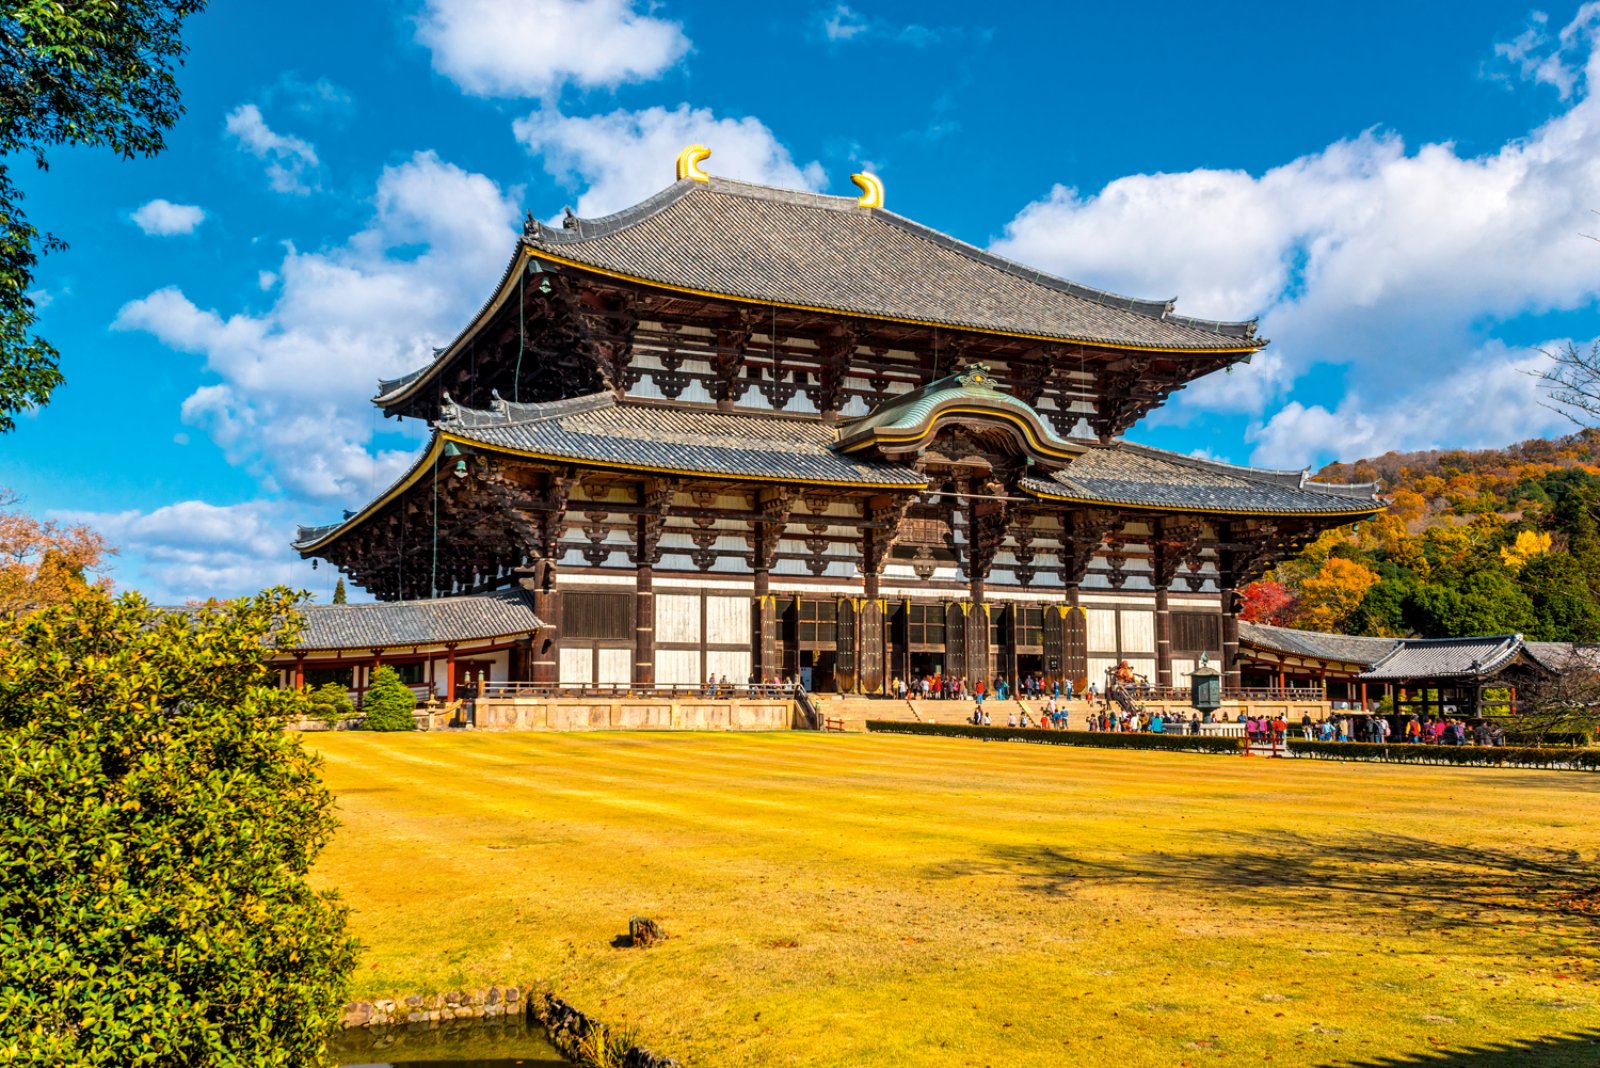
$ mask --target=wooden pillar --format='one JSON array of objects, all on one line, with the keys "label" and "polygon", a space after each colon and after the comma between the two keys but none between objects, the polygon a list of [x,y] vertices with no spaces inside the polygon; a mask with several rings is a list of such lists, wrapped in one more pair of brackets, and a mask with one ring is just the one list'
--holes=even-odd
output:
[{"label": "wooden pillar", "polygon": [[1241,599],[1235,589],[1225,588],[1220,593],[1223,629],[1222,669],[1223,673],[1222,685],[1225,694],[1230,690],[1238,690],[1242,684],[1238,653],[1240,641],[1239,619],[1237,609]]},{"label": "wooden pillar", "polygon": [[1169,599],[1169,589],[1165,586],[1158,586],[1155,592],[1155,616],[1154,621],[1156,652],[1156,684],[1161,687],[1175,686],[1172,669],[1171,617]]},{"label": "wooden pillar", "polygon": [[530,590],[534,612],[543,625],[532,643],[529,676],[532,683],[543,686],[556,686],[559,682],[559,637],[561,625],[561,601],[557,583],[557,572],[553,562],[544,559],[531,568],[532,576],[521,578],[521,585]]},{"label": "wooden pillar", "polygon": [[1367,689],[1367,683],[1363,680],[1360,684],[1360,701],[1362,710],[1364,713],[1369,711],[1369,707]]},{"label": "wooden pillar", "polygon": [[296,656],[295,660],[294,679],[294,688],[298,691],[304,690],[305,686],[304,673],[304,656]]},{"label": "wooden pillar", "polygon": [[982,575],[971,575],[969,583],[971,609],[967,616],[965,639],[966,651],[964,672],[970,684],[974,686],[980,681],[984,681],[986,691],[989,680],[989,616],[984,598],[984,581]]},{"label": "wooden pillar", "polygon": [[781,678],[783,673],[778,644],[776,598],[770,592],[770,572],[765,568],[757,568],[754,574],[753,635],[753,670],[762,683],[773,677]]},{"label": "wooden pillar", "polygon": [[634,657],[632,679],[634,685],[642,687],[654,687],[656,654],[654,632],[653,565],[648,562],[641,562],[636,569],[636,591],[635,596]]},{"label": "wooden pillar", "polygon": [[456,700],[456,644],[447,644],[445,695],[445,702],[451,702]]}]

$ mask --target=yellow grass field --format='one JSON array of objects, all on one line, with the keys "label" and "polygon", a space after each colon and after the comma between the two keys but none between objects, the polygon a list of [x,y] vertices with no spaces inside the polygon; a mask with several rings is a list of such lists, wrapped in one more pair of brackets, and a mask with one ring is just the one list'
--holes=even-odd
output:
[{"label": "yellow grass field", "polygon": [[[1352,764],[1069,748],[898,736],[773,734],[434,734],[373,736],[343,733],[305,737],[323,756],[345,823],[315,873],[346,896],[363,949],[356,994],[369,997],[523,978],[547,981],[569,1000],[695,1068],[716,1066],[1091,1065],[1600,1065],[1600,919],[1562,905],[1600,882],[1600,775]],[[649,951],[612,946],[634,913],[656,918],[672,937]]]}]

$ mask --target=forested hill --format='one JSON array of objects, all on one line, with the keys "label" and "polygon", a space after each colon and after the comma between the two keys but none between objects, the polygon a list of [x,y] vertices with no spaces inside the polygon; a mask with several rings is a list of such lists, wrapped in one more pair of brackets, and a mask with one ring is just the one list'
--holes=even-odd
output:
[{"label": "forested hill", "polygon": [[1530,440],[1499,450],[1389,453],[1377,458],[1329,465],[1315,477],[1330,482],[1382,481],[1390,512],[1376,520],[1325,534],[1298,556],[1246,590],[1245,618],[1311,629],[1358,634],[1444,637],[1515,632],[1539,640],[1600,641],[1600,430],[1586,430],[1557,440]]}]

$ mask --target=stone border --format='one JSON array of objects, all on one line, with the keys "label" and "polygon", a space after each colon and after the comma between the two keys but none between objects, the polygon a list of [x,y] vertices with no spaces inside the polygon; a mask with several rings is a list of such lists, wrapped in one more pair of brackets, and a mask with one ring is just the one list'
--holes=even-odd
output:
[{"label": "stone border", "polygon": [[[521,1016],[542,1026],[551,1045],[572,1060],[592,1034],[610,1032],[609,1027],[546,990],[535,996],[526,983],[422,995],[348,1002],[340,1018],[340,1028],[393,1029],[423,1025],[432,1026],[462,1020],[504,1020]],[[621,1068],[682,1068],[678,1061],[657,1054],[634,1044],[622,1054]]]},{"label": "stone border", "polygon": [[350,1002],[345,1005],[340,1024],[342,1028],[365,1027],[375,1028],[466,1019],[494,1018],[525,1013],[531,1005],[526,984],[481,988],[470,991],[459,990],[428,995],[410,995],[392,999]]}]

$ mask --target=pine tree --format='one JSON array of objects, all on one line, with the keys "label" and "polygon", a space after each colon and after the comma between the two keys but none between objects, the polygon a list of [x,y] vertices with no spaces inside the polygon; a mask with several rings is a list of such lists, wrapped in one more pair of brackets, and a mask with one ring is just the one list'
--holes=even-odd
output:
[{"label": "pine tree", "polygon": [[347,595],[345,583],[342,575],[337,582],[332,597],[332,603],[338,605],[342,605],[347,603]]},{"label": "pine tree", "polygon": [[406,731],[415,729],[412,713],[416,705],[416,696],[401,680],[393,668],[380,665],[373,674],[372,681],[364,696],[362,710],[366,716],[363,729],[374,731]]}]

